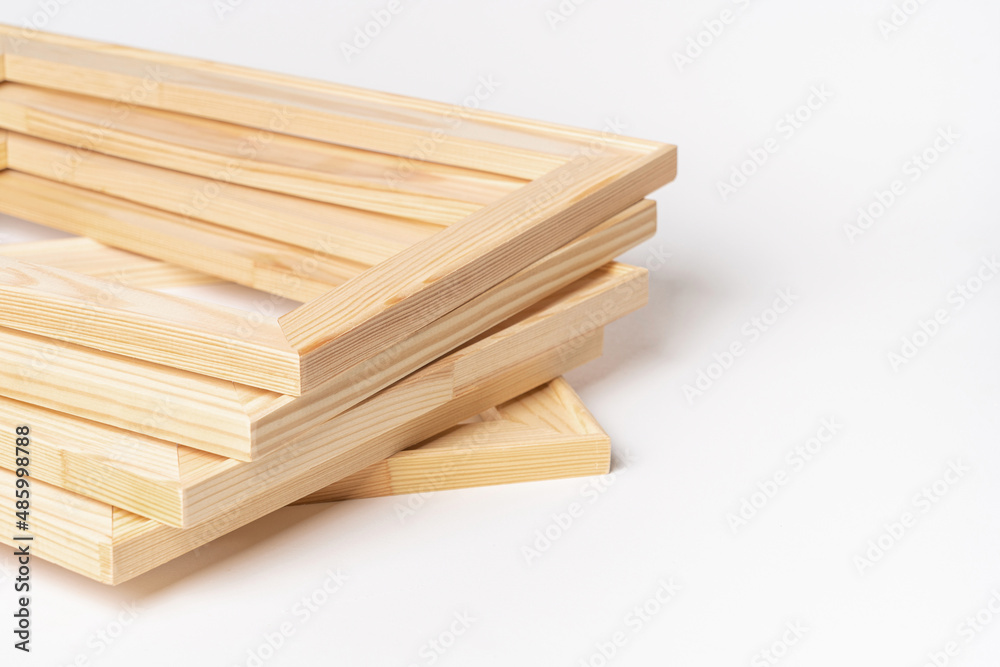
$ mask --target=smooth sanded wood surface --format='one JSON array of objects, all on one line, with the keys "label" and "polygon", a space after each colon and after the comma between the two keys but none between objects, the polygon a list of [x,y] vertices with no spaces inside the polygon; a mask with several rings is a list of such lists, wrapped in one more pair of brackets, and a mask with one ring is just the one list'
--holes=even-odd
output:
[{"label": "smooth sanded wood surface", "polygon": [[[512,319],[481,340],[449,354],[337,416],[294,435],[285,433],[283,446],[248,463],[226,459],[80,419],[61,412],[42,409],[22,410],[34,419],[36,461],[33,475],[45,481],[174,525],[192,526],[230,513],[254,493],[261,493],[282,479],[325,462],[330,456],[362,447],[400,425],[432,413],[505,375],[514,364],[530,364],[534,358],[551,350],[568,359],[587,346],[592,331],[644,305],[646,298],[646,271],[622,265],[611,265],[591,274]],[[1,400],[0,414],[16,415],[23,404]],[[341,477],[358,471],[346,466]],[[439,431],[457,422],[441,423]],[[304,489],[301,496],[317,489]],[[65,434],[74,434],[68,443]]]},{"label": "smooth sanded wood surface", "polygon": [[[332,417],[466,341],[495,326],[592,271],[655,232],[655,204],[644,201],[527,270],[424,328],[411,338],[385,350],[369,364],[360,365],[307,395],[293,398],[179,370],[102,353],[68,343],[60,345],[56,354],[47,354],[47,339],[0,328],[0,377],[0,393],[5,396],[227,457],[248,460],[282,446],[286,439]],[[97,398],[111,393],[119,398],[112,403]],[[41,370],[36,359],[46,358]]]},{"label": "smooth sanded wood surface", "polygon": [[[599,356],[601,337],[599,328],[589,334],[568,354],[557,349],[538,355],[530,362],[497,375],[489,383],[472,389],[459,398],[412,421],[394,425],[390,431],[359,447],[338,451],[325,463],[291,474],[284,468],[276,469],[262,479],[264,491],[243,494],[219,519],[191,528],[172,527],[40,481],[33,485],[32,532],[36,538],[32,554],[104,583],[118,584],[148,571],[342,478],[341,471],[346,468],[361,470],[476,414],[551,380],[574,366]],[[12,489],[16,478],[8,470],[0,469],[0,489]],[[0,542],[12,544],[11,536],[2,534]]]}]

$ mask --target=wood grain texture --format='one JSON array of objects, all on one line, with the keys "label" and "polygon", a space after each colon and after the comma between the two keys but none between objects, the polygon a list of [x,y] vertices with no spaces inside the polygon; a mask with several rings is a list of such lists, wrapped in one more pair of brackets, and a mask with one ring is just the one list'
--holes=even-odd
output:
[{"label": "wood grain texture", "polygon": [[[36,538],[32,554],[104,583],[115,584],[127,581],[340,479],[344,469],[361,470],[486,409],[492,404],[503,402],[555,378],[563,372],[600,354],[601,330],[588,334],[587,344],[577,347],[568,355],[553,349],[495,378],[493,382],[466,392],[456,399],[409,422],[395,425],[386,433],[359,447],[337,450],[325,463],[292,473],[279,465],[255,487],[255,491],[246,493],[218,519],[190,528],[176,528],[37,480],[33,483],[32,533]],[[8,494],[12,493],[15,476],[7,470],[0,468],[0,487]],[[12,544],[11,536],[2,534],[0,542]]]},{"label": "wood grain texture", "polygon": [[[295,377],[299,364],[298,354],[287,342],[276,322],[262,319],[252,330],[247,327],[248,312],[124,285],[63,270],[24,262],[0,256],[0,319],[6,327],[215,377],[292,393],[298,386],[274,382],[274,378]],[[244,329],[253,335],[240,336]]]},{"label": "wood grain texture", "polygon": [[120,101],[125,108],[138,105],[175,111],[270,130],[275,118],[290,118],[286,133],[398,156],[401,171],[413,160],[427,160],[530,179],[534,179],[571,160],[583,147],[599,144],[637,152],[649,151],[653,144],[608,132],[588,131],[452,105],[194,59],[38,32],[28,37],[21,28],[0,25],[0,51],[4,51],[7,80]]},{"label": "wood grain texture", "polygon": [[323,255],[297,247],[218,226],[187,219],[181,216],[88,190],[74,187],[11,170],[0,172],[0,212],[97,240],[107,245],[149,256],[246,286],[299,301],[307,301],[322,295],[366,270],[363,265]]},{"label": "wood grain texture", "polygon": [[409,448],[299,500],[294,504],[310,504],[402,494],[432,494],[443,490],[603,474],[610,469],[611,441],[566,381],[559,378],[480,415],[473,423],[459,425],[419,445]]},{"label": "wood grain texture", "polygon": [[8,398],[125,429],[137,434],[162,438],[223,456],[249,460],[252,424],[244,406],[245,395],[233,382],[199,375],[148,362],[132,359],[14,330],[0,328],[0,395]]},{"label": "wood grain texture", "polygon": [[562,247],[621,211],[621,203],[639,201],[644,195],[671,180],[676,172],[676,150],[667,147],[642,158],[599,158],[581,166],[574,162],[530,183],[497,204],[401,252],[342,286],[278,319],[287,338],[302,356],[302,387],[304,392],[407,338],[431,322]]},{"label": "wood grain texture", "polygon": [[7,82],[0,84],[0,128],[64,144],[76,150],[77,157],[61,164],[70,173],[76,162],[85,162],[92,151],[209,178],[344,206],[436,224],[454,223],[523,186],[525,180],[417,161],[408,177],[391,183],[386,177],[397,163],[392,156],[281,134],[285,120],[279,117],[267,133],[235,124],[142,107],[124,108],[117,102]]},{"label": "wood grain texture", "polygon": [[[477,394],[519,365],[530,365],[535,358],[553,353],[561,359],[575,358],[592,343],[592,335],[601,327],[646,303],[646,271],[632,267],[611,265],[592,274],[509,321],[481,340],[447,355],[335,417],[296,432],[285,430],[280,446],[246,464],[93,423],[50,410],[26,410],[24,405],[0,399],[0,416],[26,412],[33,420],[35,459],[33,473],[37,478],[174,525],[192,526],[231,513],[251,495],[310,468],[323,465],[329,457],[344,454],[349,460],[366,455],[361,448],[396,429],[434,413],[450,414],[445,407],[467,395]],[[454,424],[443,417],[428,437]],[[341,477],[360,470],[346,462]],[[304,489],[299,498],[321,487]],[[66,442],[66,434],[74,434],[71,443]],[[154,494],[148,490],[155,486],[162,487]]]},{"label": "wood grain texture", "polygon": [[[282,445],[286,438],[331,418],[406,375],[590,273],[624,251],[652,235],[655,230],[655,204],[648,201],[635,206],[518,275],[427,326],[417,334],[306,395],[294,398],[143,362],[130,374],[131,361],[67,343],[48,353],[45,339],[0,329],[0,376],[11,378],[9,385],[0,382],[2,395],[228,457],[249,460]],[[94,398],[112,392],[120,398],[114,405]],[[38,359],[44,360],[44,375],[35,367]],[[37,378],[34,382],[17,378]]]},{"label": "wood grain texture", "polygon": [[134,288],[156,289],[199,286],[219,283],[222,279],[161,261],[106,246],[92,239],[84,237],[67,237],[69,238],[22,243],[12,243],[0,244],[0,256],[7,257],[93,277]]},{"label": "wood grain texture", "polygon": [[[88,153],[85,159],[72,159],[73,151],[67,146],[10,132],[10,168],[39,177],[99,192],[192,219],[202,220],[238,231],[269,238],[321,254],[353,261],[366,266],[378,263],[439,230],[437,226],[314,201],[183,173],[97,153]],[[128,173],[128,179],[121,179],[121,173]]]}]

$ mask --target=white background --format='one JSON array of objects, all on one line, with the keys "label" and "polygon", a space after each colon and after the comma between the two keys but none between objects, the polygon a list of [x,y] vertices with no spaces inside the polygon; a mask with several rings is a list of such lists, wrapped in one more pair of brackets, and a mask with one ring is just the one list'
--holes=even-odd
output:
[{"label": "white background", "polygon": [[[472,93],[483,75],[501,83],[485,108],[599,130],[610,118],[625,121],[627,134],[680,145],[680,177],[659,193],[660,232],[625,259],[653,268],[650,307],[610,329],[606,356],[569,378],[613,438],[618,462],[602,493],[585,493],[583,479],[436,494],[403,523],[397,515],[398,497],[282,511],[126,585],[110,589],[46,564],[35,563],[35,651],[27,660],[3,644],[0,665],[240,665],[285,621],[296,632],[265,665],[430,665],[425,644],[448,630],[456,613],[471,614],[473,624],[434,665],[605,665],[597,647],[621,631],[624,641],[608,665],[764,665],[762,650],[782,640],[788,622],[806,627],[779,665],[922,665],[953,640],[958,652],[947,665],[996,665],[1000,659],[1000,613],[975,633],[962,625],[1000,591],[1000,420],[1000,279],[993,279],[959,309],[953,290],[975,277],[983,260],[1000,254],[998,182],[1000,6],[987,0],[930,1],[887,37],[878,28],[894,11],[890,0],[669,2],[590,0],[553,27],[547,15],[559,2],[413,1],[350,63],[340,49],[384,2],[339,3],[245,0],[221,17],[209,0],[3,0],[0,21],[19,25],[37,15],[48,30],[457,103]],[[771,136],[779,149],[725,202],[717,186]],[[584,514],[530,564],[522,550],[575,501],[584,504]],[[898,178],[906,191],[853,243],[844,228]],[[329,568],[350,578],[308,622],[292,613],[297,600],[322,586]],[[674,56],[725,8],[736,18],[692,62],[679,69]],[[949,319],[908,362],[894,370],[888,358],[940,308]],[[726,517],[782,470],[788,479],[738,531]],[[799,469],[785,456],[814,435],[825,417],[843,425],[815,457]],[[903,169],[947,127],[959,137],[916,182]],[[778,290],[791,290],[795,304],[754,341],[743,326],[769,309]],[[790,138],[777,124],[808,100],[815,85],[833,94]],[[953,461],[968,469],[931,505],[914,497],[944,475]],[[109,647],[96,639],[129,603],[141,608],[136,619]],[[672,578],[680,591],[641,622],[631,615]],[[721,375],[709,366],[735,341],[746,350]],[[709,369],[719,378],[690,402],[683,389]],[[889,549],[868,568],[857,561],[880,536]],[[908,511],[916,520],[897,540],[883,533]],[[2,586],[0,609],[13,609],[9,578]]]}]

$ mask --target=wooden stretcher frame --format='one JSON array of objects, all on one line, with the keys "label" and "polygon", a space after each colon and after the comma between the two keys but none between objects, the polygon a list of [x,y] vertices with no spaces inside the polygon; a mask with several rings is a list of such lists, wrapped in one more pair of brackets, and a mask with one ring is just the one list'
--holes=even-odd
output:
[{"label": "wooden stretcher frame", "polygon": [[[330,84],[70,38],[0,26],[0,127],[11,134],[0,133],[0,192],[4,206],[31,208],[52,187],[48,202],[81,199],[94,206],[111,205],[153,225],[181,225],[169,212],[92,194],[88,200],[80,188],[30,174],[33,150],[44,150],[44,140],[79,147],[88,126],[52,121],[39,106],[54,95],[86,95],[48,108],[48,114],[103,98],[134,121],[195,124],[207,133],[223,131],[226,123],[270,133],[285,151],[337,151],[337,159],[354,160],[367,169],[391,159],[421,174],[413,182],[389,183],[372,194],[356,184],[331,183],[296,195],[338,199],[338,205],[383,207],[378,213],[396,215],[448,208],[444,227],[367,269],[341,262],[324,265],[323,271],[347,281],[318,295],[280,318],[266,318],[245,337],[232,335],[235,313],[140,291],[115,292],[114,303],[97,305],[87,296],[112,287],[77,275],[42,275],[26,263],[0,263],[0,306],[5,324],[12,328],[294,396],[313,390],[359,367],[439,321],[445,323],[467,303],[573,241],[675,177],[676,147]],[[239,264],[253,253],[245,238],[215,229],[210,239],[203,234],[211,225],[195,222],[196,243],[153,243],[78,217],[63,215],[81,227],[74,231],[120,247],[276,293],[285,274],[277,270],[261,284],[257,267]],[[142,163],[169,153],[155,143],[124,141],[113,126],[105,129],[108,142],[98,153],[123,145],[116,157]],[[470,213],[433,194],[441,181],[459,183],[483,204]],[[427,362],[414,358],[395,365],[392,373],[369,385],[369,395]],[[224,263],[190,251],[205,242],[217,253],[224,241],[240,251]],[[198,171],[199,158],[157,166]],[[253,174],[245,186],[256,187],[281,174]],[[430,145],[430,159],[414,159],[414,151]],[[279,131],[272,133],[275,114],[287,116]],[[258,236],[255,242],[271,248],[275,240]]]},{"label": "wooden stretcher frame", "polygon": [[[375,358],[372,366],[360,367],[304,396],[293,397],[237,385],[226,381],[66,343],[53,346],[50,339],[0,327],[0,395],[237,460],[248,461],[264,456],[313,426],[330,419],[378,391],[399,375],[399,367],[410,373],[485,330],[495,326],[604,265],[624,251],[652,235],[655,229],[655,205],[642,201],[451,313],[450,320],[431,323],[417,334]],[[59,268],[92,273],[94,261],[121,262],[121,255],[91,249],[91,263],[74,261],[67,254],[59,258],[49,251],[36,258],[12,246],[0,246],[0,254],[37,260],[36,272],[55,271],[40,265],[43,261]],[[137,266],[134,257],[122,263],[122,270]],[[116,395],[116,401],[94,400],[104,395]],[[156,272],[147,259],[144,270]],[[182,276],[185,281],[198,280],[190,274]],[[116,284],[125,276],[113,273]]]},{"label": "wooden stretcher frame", "polygon": [[[503,377],[510,365],[525,364],[555,348],[563,357],[572,358],[594,330],[646,304],[648,275],[641,269],[612,262],[517,315],[486,337],[448,354],[339,415],[299,432],[286,431],[284,445],[251,462],[240,462],[14,400],[0,397],[0,422],[30,424],[33,430],[32,477],[179,528],[215,521],[239,508],[249,497],[268,494],[272,485],[288,485],[299,474],[345,455],[349,458],[339,469],[340,478],[359,471],[356,461],[373,441],[399,425],[438,412],[442,414],[431,436],[461,420],[448,421],[447,406]],[[0,466],[13,470],[13,449],[0,459]],[[70,382],[74,376],[63,376],[55,371],[52,383]],[[110,359],[105,354],[93,367],[108,366]],[[296,498],[317,490],[304,486]]]}]

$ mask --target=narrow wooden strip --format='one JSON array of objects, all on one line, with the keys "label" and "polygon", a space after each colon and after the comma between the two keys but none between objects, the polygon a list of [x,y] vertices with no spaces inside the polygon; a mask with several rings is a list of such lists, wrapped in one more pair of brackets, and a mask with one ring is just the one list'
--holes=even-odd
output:
[{"label": "narrow wooden strip", "polygon": [[525,180],[418,162],[406,179],[386,181],[395,161],[391,156],[280,134],[284,120],[279,118],[270,132],[257,131],[230,123],[140,107],[123,110],[120,103],[8,82],[0,85],[0,128],[65,144],[78,149],[72,161],[61,166],[69,172],[92,151],[202,176],[224,182],[232,182],[329,203],[440,224],[452,223],[520,188]]},{"label": "narrow wooden strip", "polygon": [[95,192],[70,186],[10,170],[0,172],[0,212],[94,239],[111,246],[153,257],[250,287],[298,301],[314,299],[362,272],[366,266],[333,258],[263,238],[200,222]]},{"label": "narrow wooden strip", "polygon": [[247,327],[248,312],[147,290],[137,289],[76,273],[0,257],[0,319],[6,327],[240,383],[286,392],[296,392],[299,355],[289,346],[276,322],[262,318],[253,329]]},{"label": "narrow wooden strip", "polygon": [[[567,162],[585,146],[600,142],[625,150],[648,151],[651,144],[605,132],[594,132],[457,106],[226,65],[48,34],[25,35],[18,27],[0,27],[0,34],[6,41],[7,77],[11,80],[120,101],[124,106],[142,104],[271,130],[275,117],[291,116],[288,133],[415,159],[427,160],[533,179]],[[489,80],[477,82],[477,91],[490,92],[496,85]],[[409,162],[401,159],[399,170]]]},{"label": "narrow wooden strip", "polygon": [[86,237],[71,237],[67,238],[22,243],[0,244],[0,256],[12,258],[107,280],[134,288],[157,289],[206,285],[220,282],[219,278],[157,260],[107,246]]},{"label": "narrow wooden strip", "polygon": [[676,150],[667,146],[649,157],[627,160],[617,158],[599,159],[580,165],[573,163],[527,185],[519,192],[385,261],[346,284],[278,319],[286,336],[302,356],[302,389],[307,391],[413,335],[416,331],[563,246],[621,210],[623,204],[640,200],[644,195],[671,180],[676,172]]},{"label": "narrow wooden strip", "polygon": [[47,179],[100,192],[192,219],[203,220],[235,230],[269,238],[334,257],[340,257],[366,265],[375,264],[438,231],[440,227],[243,186],[233,183],[226,183],[97,153],[88,154],[85,159],[76,160],[71,147],[10,132],[9,148],[10,168]]}]

